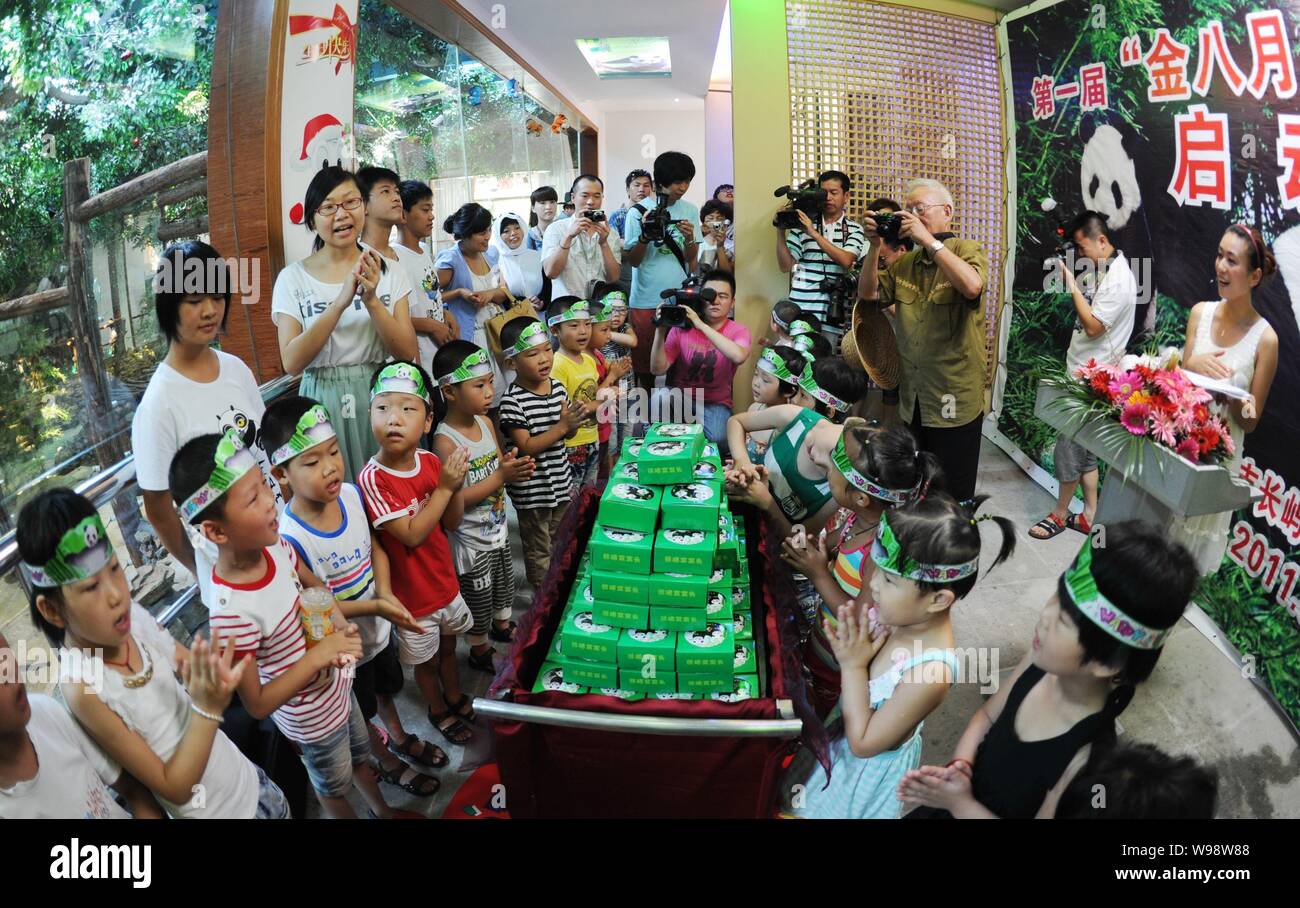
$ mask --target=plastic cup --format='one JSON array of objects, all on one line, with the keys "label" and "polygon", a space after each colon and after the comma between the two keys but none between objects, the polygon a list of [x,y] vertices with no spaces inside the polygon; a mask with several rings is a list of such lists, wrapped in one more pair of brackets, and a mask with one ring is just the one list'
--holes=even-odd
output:
[{"label": "plastic cup", "polygon": [[332,614],[335,604],[335,597],[329,589],[321,587],[305,588],[300,594],[299,603],[302,623],[308,649],[335,631],[332,619]]}]

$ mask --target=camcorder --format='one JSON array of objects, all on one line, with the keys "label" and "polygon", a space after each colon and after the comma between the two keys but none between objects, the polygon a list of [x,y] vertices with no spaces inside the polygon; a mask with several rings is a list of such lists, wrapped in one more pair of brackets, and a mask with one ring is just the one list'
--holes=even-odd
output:
[{"label": "camcorder", "polygon": [[589,209],[580,213],[579,217],[585,217],[593,223],[603,222],[607,220],[605,212],[599,209]]},{"label": "camcorder", "polygon": [[849,271],[841,274],[825,278],[821,281],[820,290],[828,295],[828,304],[826,324],[840,329],[849,322],[858,291],[859,271]]},{"label": "camcorder", "polygon": [[666,193],[657,192],[657,206],[643,216],[641,232],[648,242],[655,243],[662,243],[666,242],[669,227],[673,222],[669,209],[668,197]]},{"label": "camcorder", "polygon": [[815,222],[820,219],[821,211],[828,197],[826,190],[820,188],[815,179],[807,179],[794,188],[788,185],[780,187],[774,191],[774,198],[788,198],[790,204],[776,212],[772,222],[775,227],[788,230],[803,229],[797,212],[802,212]]},{"label": "camcorder", "polygon": [[1050,226],[1048,231],[1036,239],[1046,251],[1042,258],[1043,269],[1047,270],[1050,262],[1055,259],[1066,259],[1074,246],[1072,239],[1066,236],[1066,223],[1059,206],[1055,199],[1049,196],[1041,200],[1040,207],[1047,217]]},{"label": "camcorder", "polygon": [[686,310],[688,306],[700,316],[704,316],[704,306],[715,299],[717,293],[711,288],[703,288],[701,279],[697,276],[686,280],[681,287],[669,289],[661,292],[661,299],[670,299],[674,302],[662,306],[654,317],[654,324],[681,328],[690,325]]}]

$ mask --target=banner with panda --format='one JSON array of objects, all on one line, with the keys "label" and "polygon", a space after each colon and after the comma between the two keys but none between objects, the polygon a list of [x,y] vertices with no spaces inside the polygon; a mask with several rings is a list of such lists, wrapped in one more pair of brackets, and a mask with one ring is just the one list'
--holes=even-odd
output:
[{"label": "banner with panda", "polygon": [[1163,0],[1157,3],[1063,0],[1039,3],[1007,16],[1000,24],[1014,157],[1011,173],[1016,191],[1012,311],[1003,345],[1006,369],[997,428],[1050,475],[1055,432],[1032,415],[1039,379],[1062,370],[1076,316],[1070,295],[1061,291],[1048,259],[1063,251],[1068,265],[1075,264],[1064,225],[1086,208],[1104,215],[1112,244],[1127,257],[1138,285],[1138,307],[1128,352],[1184,346],[1188,313],[1197,302],[1219,300],[1215,255],[1227,227],[1240,222],[1259,228],[1276,258],[1277,272],[1261,281],[1251,300],[1278,338],[1277,371],[1257,428],[1246,436],[1240,474],[1264,493],[1251,507],[1233,515],[1227,554],[1217,573],[1206,579],[1196,599],[1242,653],[1246,668],[1263,680],[1295,722],[1300,722],[1300,332],[1300,97],[1297,93],[1300,0],[1228,3],[1223,0]]}]

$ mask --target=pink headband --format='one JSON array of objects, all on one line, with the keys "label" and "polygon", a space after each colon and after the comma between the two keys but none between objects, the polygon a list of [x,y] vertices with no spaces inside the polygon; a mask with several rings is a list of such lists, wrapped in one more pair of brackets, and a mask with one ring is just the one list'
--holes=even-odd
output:
[{"label": "pink headband", "polygon": [[1263,250],[1260,243],[1256,238],[1254,233],[1250,227],[1243,222],[1233,224],[1231,230],[1244,232],[1251,243],[1256,253],[1257,263],[1257,267],[1263,267],[1264,261]]}]

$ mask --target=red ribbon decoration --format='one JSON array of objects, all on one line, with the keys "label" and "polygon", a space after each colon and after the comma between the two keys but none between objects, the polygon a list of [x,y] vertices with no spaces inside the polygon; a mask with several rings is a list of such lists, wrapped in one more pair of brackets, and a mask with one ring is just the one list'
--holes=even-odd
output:
[{"label": "red ribbon decoration", "polygon": [[296,35],[317,29],[335,27],[338,31],[338,36],[347,43],[346,54],[338,58],[335,67],[335,72],[337,76],[344,61],[356,66],[356,39],[358,27],[349,20],[346,11],[337,3],[331,19],[307,15],[290,15],[289,20],[290,35]]}]

